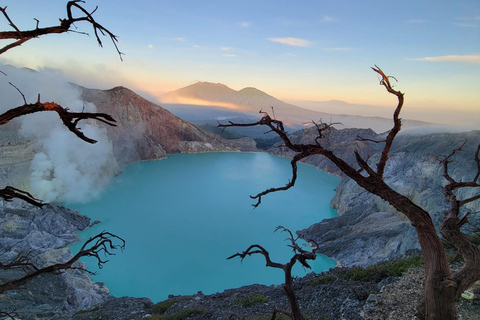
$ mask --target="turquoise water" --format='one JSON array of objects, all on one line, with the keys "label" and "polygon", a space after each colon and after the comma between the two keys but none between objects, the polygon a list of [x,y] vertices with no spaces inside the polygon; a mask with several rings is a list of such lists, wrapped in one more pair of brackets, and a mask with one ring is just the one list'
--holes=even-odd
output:
[{"label": "turquoise water", "polygon": [[[271,253],[271,260],[284,264],[292,257],[292,251],[287,245],[287,233],[273,232],[279,224],[293,231],[307,227],[325,218],[333,217],[338,214],[328,206],[340,179],[305,165],[299,165],[297,185],[289,191],[279,192],[265,196],[260,206],[255,209],[251,206],[255,201],[248,197],[270,187],[286,185],[291,176],[290,159],[259,153],[207,153],[203,154],[184,154],[170,155],[167,160],[136,163],[127,167],[123,173],[114,179],[101,198],[83,205],[66,204],[101,223],[79,234],[84,240],[104,230],[117,234],[126,240],[126,249],[111,257],[103,269],[97,270],[94,260],[85,260],[89,270],[99,272],[93,279],[105,283],[114,296],[148,297],[154,301],[164,300],[171,294],[193,294],[199,291],[208,294],[222,291],[226,289],[256,283],[269,285],[283,283],[283,270],[266,268],[263,255],[248,256],[242,263],[239,258],[225,260],[233,254],[245,250],[252,244],[260,244]],[[320,255],[312,266],[314,271],[320,272],[335,266],[335,262]],[[296,264],[294,274],[301,276],[311,272]],[[72,251],[79,248],[79,243]]]}]

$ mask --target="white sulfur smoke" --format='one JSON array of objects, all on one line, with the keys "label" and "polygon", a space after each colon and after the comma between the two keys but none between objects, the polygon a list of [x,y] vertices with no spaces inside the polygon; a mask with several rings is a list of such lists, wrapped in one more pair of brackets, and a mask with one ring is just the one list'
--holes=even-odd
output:
[{"label": "white sulfur smoke", "polygon": [[[31,163],[31,171],[30,192],[36,197],[44,201],[85,202],[99,195],[104,188],[118,171],[118,165],[113,155],[111,142],[108,138],[102,124],[91,121],[80,121],[79,126],[85,135],[98,141],[96,144],[90,144],[80,139],[66,128],[56,113],[52,112],[41,112],[19,118],[21,125],[20,133],[34,142],[35,155]],[[12,83],[22,91],[28,103],[35,103],[39,92],[42,102],[53,101],[72,111],[80,112],[83,110],[87,112],[96,112],[96,107],[92,104],[81,101],[79,89],[55,75],[42,72],[37,72],[0,65],[0,69],[8,75],[1,77],[0,90],[2,97],[0,105],[0,111],[4,112],[9,109],[24,104],[23,99],[18,91],[7,82]]]},{"label": "white sulfur smoke", "polygon": [[89,125],[84,125],[81,130],[88,136],[99,141],[94,146],[78,139],[65,129],[59,128],[52,130],[49,137],[45,139],[40,152],[35,155],[31,165],[32,172],[31,177],[31,192],[40,199],[48,201],[84,202],[99,195],[114,175],[118,168],[113,158],[112,146],[102,129]]}]

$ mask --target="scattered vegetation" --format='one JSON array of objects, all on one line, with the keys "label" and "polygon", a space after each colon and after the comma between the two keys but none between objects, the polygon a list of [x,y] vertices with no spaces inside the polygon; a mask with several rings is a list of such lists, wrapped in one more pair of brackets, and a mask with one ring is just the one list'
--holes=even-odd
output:
[{"label": "scattered vegetation", "polygon": [[309,282],[309,285],[313,286],[324,285],[332,283],[338,279],[341,279],[347,281],[376,282],[377,283],[389,277],[400,276],[404,274],[409,268],[417,268],[423,265],[423,256],[416,256],[414,257],[401,259],[380,264],[365,268],[360,267],[344,268],[337,268],[334,274],[329,273],[320,275],[315,279]]},{"label": "scattered vegetation", "polygon": [[201,315],[199,316],[206,314],[206,311],[202,309],[190,308],[188,309],[182,309],[171,315],[154,315],[149,319],[154,320],[185,320],[195,315]]},{"label": "scattered vegetation", "polygon": [[247,297],[239,297],[234,300],[234,303],[240,305],[244,307],[251,307],[259,303],[267,303],[268,301],[268,297],[264,295],[255,293],[254,293]]},{"label": "scattered vegetation", "polygon": [[328,274],[323,274],[319,275],[316,279],[310,281],[309,284],[309,285],[313,286],[328,285],[336,281],[338,278],[337,276],[333,274],[327,273]]},{"label": "scattered vegetation", "polygon": [[152,309],[152,313],[154,314],[161,315],[177,302],[179,300],[175,300],[171,299],[169,300],[165,300],[157,303]]},{"label": "scattered vegetation", "polygon": [[468,237],[471,242],[478,246],[480,245],[480,232],[478,232],[474,234],[469,236]]},{"label": "scattered vegetation", "polygon": [[192,300],[192,298],[188,297],[181,297],[179,298],[175,298],[162,301],[158,302],[152,309],[152,313],[157,315],[161,315],[166,312],[169,308],[179,301],[185,301]]}]

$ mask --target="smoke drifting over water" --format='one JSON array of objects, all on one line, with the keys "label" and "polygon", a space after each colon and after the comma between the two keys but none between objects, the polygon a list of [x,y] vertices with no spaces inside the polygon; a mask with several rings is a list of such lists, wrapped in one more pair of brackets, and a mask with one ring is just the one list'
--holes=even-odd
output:
[{"label": "smoke drifting over water", "polygon": [[[119,170],[112,151],[112,145],[102,125],[91,121],[80,122],[79,126],[85,135],[99,141],[95,144],[90,144],[78,138],[65,127],[55,112],[41,112],[22,117],[18,119],[21,123],[20,133],[32,141],[36,153],[31,163],[30,192],[36,197],[44,201],[85,202],[99,195],[103,189]],[[13,83],[25,96],[27,103],[33,103],[37,101],[39,93],[42,102],[53,101],[72,111],[79,112],[95,112],[96,108],[93,104],[85,103],[80,97],[80,93],[78,89],[56,75],[24,69],[18,69],[8,66],[0,65],[0,69],[8,75],[0,75],[0,93],[2,97],[0,104],[0,112],[25,104],[21,95],[9,82]]]}]

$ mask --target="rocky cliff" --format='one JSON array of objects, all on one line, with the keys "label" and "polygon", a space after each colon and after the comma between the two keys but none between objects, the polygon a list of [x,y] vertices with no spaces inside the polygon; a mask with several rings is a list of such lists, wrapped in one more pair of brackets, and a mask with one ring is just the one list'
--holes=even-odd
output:
[{"label": "rocky cliff", "polygon": [[82,92],[81,97],[86,101],[96,105],[98,112],[112,114],[117,121],[117,127],[107,127],[108,136],[112,141],[114,154],[120,166],[141,160],[162,159],[169,154],[187,152],[238,151],[245,145],[251,150],[253,142],[248,143],[243,138],[237,146],[235,141],[224,140],[197,127],[175,116],[170,112],[151,102],[139,96],[129,89],[122,87],[116,87],[109,90],[101,90],[81,88]]},{"label": "rocky cliff", "polygon": [[[19,252],[28,253],[32,262],[39,268],[55,263],[66,261],[71,258],[72,254],[67,246],[80,240],[75,232],[84,229],[90,225],[90,218],[81,215],[77,212],[58,205],[51,204],[39,209],[19,200],[8,202],[0,200],[0,262],[5,264],[13,260]],[[4,312],[15,312],[23,319],[52,318],[66,318],[64,314],[70,314],[80,309],[89,308],[109,298],[108,289],[101,284],[93,282],[84,271],[77,270],[69,270],[60,274],[47,274],[36,278],[28,283],[19,290],[8,291],[0,296],[0,310]],[[20,277],[25,273],[21,268],[13,270],[2,270],[0,277],[1,282]]]},{"label": "rocky cliff", "polygon": [[[406,218],[383,200],[366,192],[350,179],[344,178],[336,190],[338,192],[330,204],[340,213],[339,217],[323,221],[298,232],[301,237],[315,239],[320,244],[320,252],[338,261],[341,265],[348,266],[356,265],[365,266],[408,255],[411,250],[419,249],[415,230]],[[396,190],[405,195],[430,213],[437,226],[441,223],[446,204],[441,188],[445,181],[442,174],[443,170],[439,160],[466,141],[464,151],[457,154],[450,166],[450,174],[458,180],[472,180],[477,165],[473,160],[474,153],[480,140],[480,130],[463,133],[444,133],[425,135],[401,135],[396,139],[390,154],[390,159],[385,171],[385,181]],[[371,130],[347,129],[333,132],[324,142],[326,147],[331,148],[335,154],[354,164],[354,151],[358,150],[364,158],[370,155],[370,164],[378,160],[383,145],[369,142],[357,141],[357,136],[371,139],[382,140],[382,135],[377,135]],[[335,175],[341,175],[337,168],[322,156],[312,156],[305,162]],[[310,129],[291,138],[297,142],[312,142],[315,136],[315,130]],[[293,156],[285,148],[275,148],[270,151],[278,155]],[[467,209],[476,212],[480,210],[480,202],[471,203]],[[472,196],[475,190],[470,190]]]},{"label": "rocky cliff", "polygon": [[29,189],[30,164],[35,154],[34,146],[30,140],[24,137],[19,133],[20,123],[17,121],[13,121],[4,125],[0,126],[0,180],[4,185],[9,184],[17,188],[25,190]]}]

